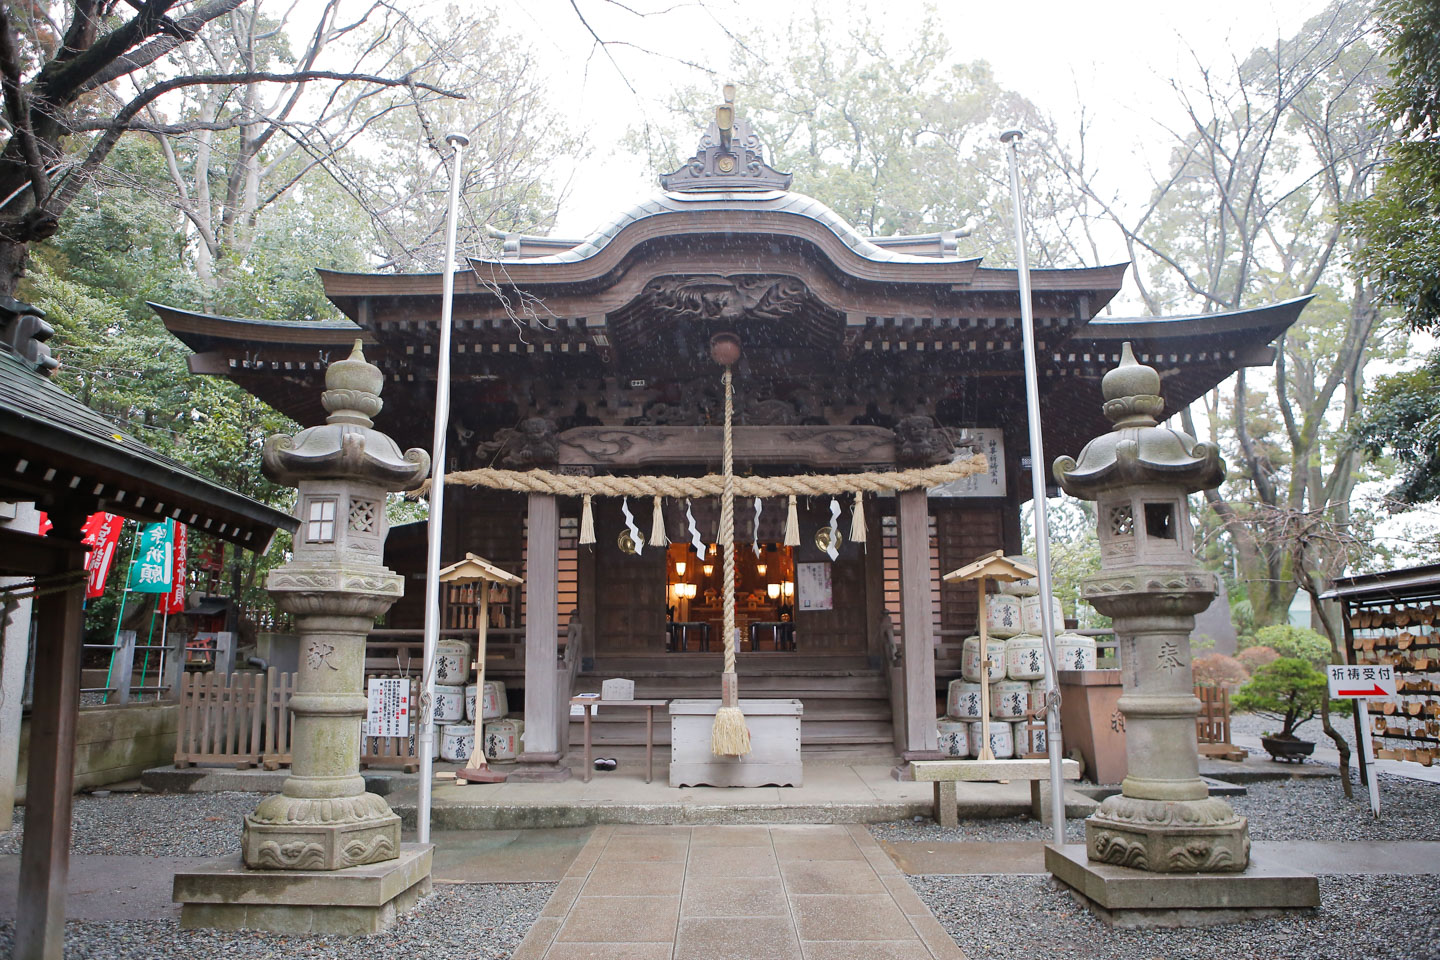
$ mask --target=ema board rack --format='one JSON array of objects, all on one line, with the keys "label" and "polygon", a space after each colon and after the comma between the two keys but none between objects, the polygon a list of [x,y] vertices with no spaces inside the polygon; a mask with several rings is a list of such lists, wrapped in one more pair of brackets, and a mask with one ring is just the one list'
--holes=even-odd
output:
[{"label": "ema board rack", "polygon": [[1367,701],[1377,758],[1416,762],[1428,767],[1440,760],[1440,564],[1339,580],[1324,598],[1340,600],[1348,663],[1355,665],[1388,665],[1394,668],[1396,695],[1371,697]]}]

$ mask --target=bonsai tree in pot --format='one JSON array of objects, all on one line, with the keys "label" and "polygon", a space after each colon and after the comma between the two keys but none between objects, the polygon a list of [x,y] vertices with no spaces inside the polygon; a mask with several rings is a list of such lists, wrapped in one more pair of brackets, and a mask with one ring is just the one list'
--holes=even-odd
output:
[{"label": "bonsai tree in pot", "polygon": [[[1314,742],[1300,739],[1296,734],[1297,728],[1317,716],[1328,693],[1328,681],[1325,673],[1306,660],[1295,657],[1282,657],[1259,668],[1237,694],[1232,702],[1236,710],[1255,713],[1279,722],[1282,726],[1277,734],[1262,736],[1262,744],[1274,759],[1302,759],[1314,751]],[[1332,710],[1344,710],[1344,703],[1331,703]]]}]

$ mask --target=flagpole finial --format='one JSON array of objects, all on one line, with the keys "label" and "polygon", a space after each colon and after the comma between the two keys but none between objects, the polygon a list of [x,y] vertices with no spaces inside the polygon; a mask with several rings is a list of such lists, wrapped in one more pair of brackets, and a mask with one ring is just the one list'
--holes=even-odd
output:
[{"label": "flagpole finial", "polygon": [[1015,140],[1023,139],[1024,135],[1024,131],[1019,128],[1010,128],[999,134],[999,140],[1003,143],[1009,143]]}]

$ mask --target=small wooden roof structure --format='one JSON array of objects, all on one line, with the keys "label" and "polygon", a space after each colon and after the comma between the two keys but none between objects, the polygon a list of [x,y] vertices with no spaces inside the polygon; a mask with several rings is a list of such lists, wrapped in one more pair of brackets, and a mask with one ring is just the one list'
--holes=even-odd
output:
[{"label": "small wooden roof structure", "polygon": [[1037,569],[1031,565],[1003,555],[1003,551],[998,550],[983,556],[969,564],[944,575],[942,579],[948,582],[987,579],[1010,582],[1035,578],[1038,574]]},{"label": "small wooden roof structure", "polygon": [[481,581],[518,585],[523,582],[522,578],[504,570],[487,560],[473,553],[467,552],[465,558],[442,568],[438,575],[439,582],[448,582],[463,583]]}]

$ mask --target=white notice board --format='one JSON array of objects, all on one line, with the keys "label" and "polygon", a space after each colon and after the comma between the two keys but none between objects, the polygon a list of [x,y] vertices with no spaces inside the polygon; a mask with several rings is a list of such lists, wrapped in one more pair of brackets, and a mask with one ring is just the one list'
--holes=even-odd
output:
[{"label": "white notice board", "polygon": [[833,610],[833,603],[831,573],[831,564],[826,562],[797,563],[796,586],[799,610]]},{"label": "white notice board", "polygon": [[930,489],[928,495],[934,497],[1005,497],[1006,491],[1005,456],[1003,430],[999,428],[968,428],[960,431],[962,439],[975,441],[989,463],[986,472],[957,480]]},{"label": "white notice board", "polygon": [[406,678],[373,678],[368,681],[368,700],[366,724],[366,735],[373,737],[408,737],[410,732],[410,680]]}]

